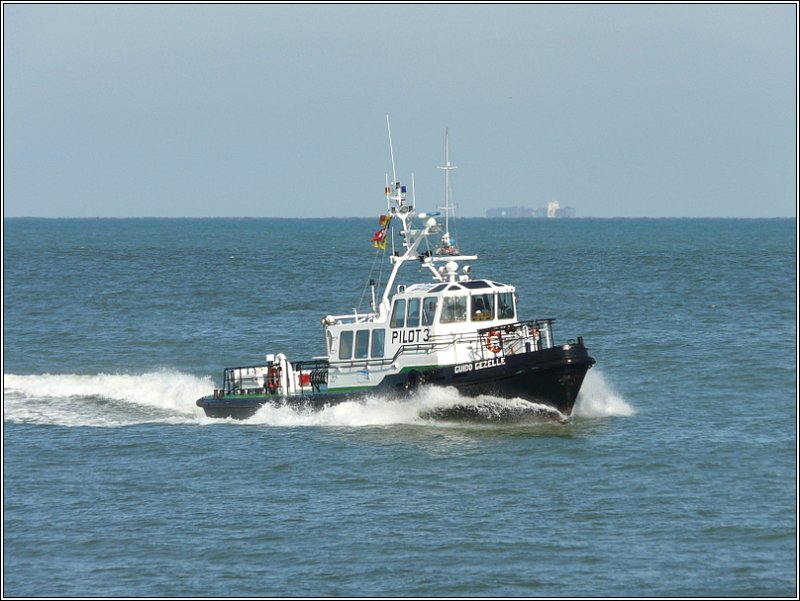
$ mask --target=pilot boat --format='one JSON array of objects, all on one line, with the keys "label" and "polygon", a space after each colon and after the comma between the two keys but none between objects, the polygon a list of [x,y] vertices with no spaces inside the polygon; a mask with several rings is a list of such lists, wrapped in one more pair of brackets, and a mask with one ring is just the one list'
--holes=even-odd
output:
[{"label": "pilot boat", "polygon": [[[283,353],[267,354],[261,364],[224,368],[221,386],[195,402],[209,417],[247,419],[266,404],[320,410],[336,404],[376,396],[383,398],[411,398],[426,386],[453,387],[455,398],[486,396],[514,401],[515,414],[529,405],[534,414],[543,407],[558,414],[560,421],[569,421],[586,372],[595,364],[581,338],[556,343],[553,318],[521,320],[517,313],[517,294],[515,286],[486,278],[473,279],[471,265],[479,257],[461,254],[450,235],[447,211],[451,211],[449,146],[446,139],[446,227],[443,233],[436,211],[416,213],[416,203],[407,198],[407,187],[397,180],[389,130],[393,178],[384,188],[388,209],[371,241],[392,267],[382,292],[371,279],[371,311],[327,316],[321,319],[325,343],[325,355],[310,360],[292,361]],[[429,274],[429,280],[408,285],[395,284],[400,270],[411,265]],[[484,415],[472,405],[455,403],[445,417],[475,418]]]}]

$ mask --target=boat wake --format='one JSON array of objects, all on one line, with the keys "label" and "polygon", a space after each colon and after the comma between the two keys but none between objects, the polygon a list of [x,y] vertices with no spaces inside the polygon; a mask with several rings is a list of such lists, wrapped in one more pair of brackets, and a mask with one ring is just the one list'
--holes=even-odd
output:
[{"label": "boat wake", "polygon": [[169,370],[134,375],[122,374],[98,374],[94,375],[60,374],[22,375],[3,374],[4,420],[21,423],[109,427],[131,425],[150,422],[177,423],[189,421],[201,421],[205,419],[202,410],[194,405],[194,400],[214,389],[211,377],[202,378]]},{"label": "boat wake", "polygon": [[[288,405],[263,407],[250,419],[241,421],[207,418],[195,404],[197,398],[209,394],[213,388],[211,377],[200,377],[169,370],[134,375],[122,374],[77,375],[73,374],[3,375],[4,418],[6,422],[74,426],[115,427],[149,423],[192,424],[254,424],[281,427],[309,426],[358,427],[401,425],[440,425],[450,423],[500,424],[542,422],[548,423],[568,421],[564,415],[549,407],[522,400],[484,396],[473,398],[463,397],[453,388],[423,388],[412,399],[389,399],[377,395],[326,407],[319,411]],[[607,382],[598,369],[588,373],[576,405],[575,418],[589,418],[633,415],[635,411]]]}]

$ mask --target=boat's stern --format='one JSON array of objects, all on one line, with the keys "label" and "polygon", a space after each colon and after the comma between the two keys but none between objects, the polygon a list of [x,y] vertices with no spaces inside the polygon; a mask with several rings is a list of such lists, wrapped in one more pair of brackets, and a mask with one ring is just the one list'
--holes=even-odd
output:
[{"label": "boat's stern", "polygon": [[204,410],[207,417],[216,418],[223,418],[246,419],[253,416],[267,401],[267,397],[263,395],[236,395],[226,396],[222,390],[215,390],[214,394],[205,396],[196,401],[196,405]]}]

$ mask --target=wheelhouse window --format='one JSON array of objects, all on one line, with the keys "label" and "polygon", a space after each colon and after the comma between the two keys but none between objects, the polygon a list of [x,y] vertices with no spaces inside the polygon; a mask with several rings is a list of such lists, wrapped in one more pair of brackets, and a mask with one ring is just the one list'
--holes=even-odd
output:
[{"label": "wheelhouse window", "polygon": [[463,296],[444,297],[441,311],[440,323],[453,323],[466,321],[467,309],[467,297]]},{"label": "wheelhouse window", "polygon": [[420,322],[420,298],[412,298],[408,300],[408,309],[406,323],[406,327],[413,328],[418,327]]},{"label": "wheelhouse window", "polygon": [[390,327],[395,328],[401,328],[405,326],[405,317],[406,299],[395,299],[392,315],[390,321]]},{"label": "wheelhouse window", "polygon": [[355,359],[363,359],[368,357],[369,345],[370,330],[359,330],[356,332],[355,353]]},{"label": "wheelhouse window", "polygon": [[422,326],[428,326],[433,325],[438,301],[437,297],[427,297],[423,300],[422,311]]},{"label": "wheelhouse window", "polygon": [[498,294],[498,319],[513,319],[515,315],[514,294],[511,292],[502,292]]},{"label": "wheelhouse window", "polygon": [[490,284],[487,281],[478,280],[465,282],[462,285],[467,288],[472,289],[481,289],[490,288]]},{"label": "wheelhouse window", "polygon": [[385,330],[381,329],[372,330],[371,353],[371,358],[384,358]]},{"label": "wheelhouse window", "polygon": [[494,295],[491,293],[486,293],[482,294],[475,294],[471,297],[472,303],[472,308],[471,317],[472,321],[485,321],[492,320],[494,316]]},{"label": "wheelhouse window", "polygon": [[353,343],[353,331],[342,331],[340,335],[339,356],[340,360],[352,359]]}]

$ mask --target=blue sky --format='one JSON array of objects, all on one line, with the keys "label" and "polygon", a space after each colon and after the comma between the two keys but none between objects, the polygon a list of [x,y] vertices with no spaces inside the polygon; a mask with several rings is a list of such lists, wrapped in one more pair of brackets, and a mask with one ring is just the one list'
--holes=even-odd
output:
[{"label": "blue sky", "polygon": [[384,178],[391,169],[384,116],[390,115],[399,179],[409,183],[413,171],[419,208],[442,203],[444,128],[449,126],[454,196],[462,216],[483,216],[487,208],[509,206],[539,207],[554,199],[585,217],[788,217],[797,214],[797,8],[795,4],[486,5],[62,4],[3,4],[4,216],[83,217],[165,216],[262,216],[285,217],[375,216],[385,209]]}]

